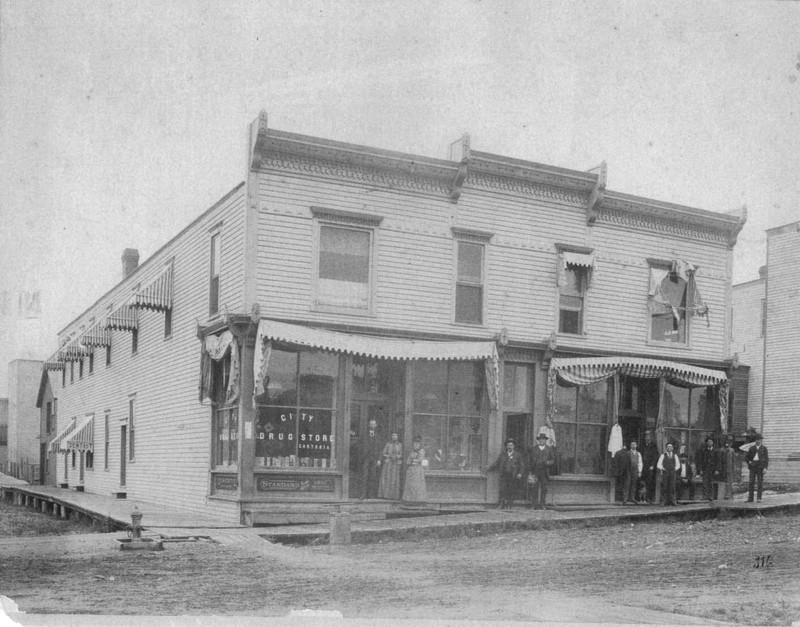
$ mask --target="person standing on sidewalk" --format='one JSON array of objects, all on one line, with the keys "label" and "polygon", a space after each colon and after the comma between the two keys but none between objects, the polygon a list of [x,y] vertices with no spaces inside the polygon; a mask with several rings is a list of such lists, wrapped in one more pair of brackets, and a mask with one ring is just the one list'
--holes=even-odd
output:
[{"label": "person standing on sidewalk", "polygon": [[381,461],[384,445],[378,430],[377,420],[369,419],[368,428],[361,436],[358,442],[359,466],[361,473],[361,499],[377,499]]},{"label": "person standing on sidewalk", "polygon": [[547,445],[548,437],[547,433],[540,431],[537,437],[537,445],[533,447],[530,457],[530,470],[537,482],[531,487],[532,497],[532,504],[534,509],[543,509],[545,506],[549,483],[549,477],[551,469],[555,463],[555,453],[552,446]]},{"label": "person standing on sidewalk", "polygon": [[729,435],[725,441],[724,448],[720,451],[721,473],[720,477],[724,484],[724,499],[733,499],[733,493],[734,472],[736,461],[736,454],[733,448],[733,440]]},{"label": "person standing on sidewalk", "polygon": [[714,500],[714,484],[719,480],[720,472],[720,462],[718,453],[714,446],[714,438],[710,436],[705,439],[705,447],[698,451],[696,458],[697,470],[702,479],[703,487],[703,499],[709,501]]},{"label": "person standing on sidewalk", "polygon": [[645,442],[641,451],[643,464],[642,477],[646,487],[646,501],[652,504],[655,500],[657,473],[657,465],[659,458],[658,445],[652,440],[652,431],[646,429],[645,434]]},{"label": "person standing on sidewalk", "polygon": [[629,444],[629,450],[625,452],[629,458],[629,462],[627,465],[623,483],[623,498],[624,504],[636,504],[637,500],[637,488],[643,465],[642,457],[638,450],[638,443],[633,439]]},{"label": "person standing on sidewalk", "polygon": [[505,451],[501,452],[497,459],[487,470],[499,470],[500,477],[499,502],[499,509],[511,509],[513,502],[515,493],[521,481],[525,471],[523,458],[522,454],[515,450],[515,443],[513,439],[507,439],[505,447]]},{"label": "person standing on sidewalk", "polygon": [[746,456],[749,472],[749,489],[747,502],[753,502],[755,485],[757,482],[757,501],[760,502],[762,498],[763,478],[763,473],[768,467],[768,450],[762,443],[762,436],[756,433],[754,446],[748,449]]},{"label": "person standing on sidewalk", "polygon": [[672,443],[667,443],[665,454],[662,454],[657,463],[657,469],[662,472],[662,493],[663,505],[677,505],[676,496],[676,484],[677,472],[680,467],[678,462],[677,457],[674,453]]}]

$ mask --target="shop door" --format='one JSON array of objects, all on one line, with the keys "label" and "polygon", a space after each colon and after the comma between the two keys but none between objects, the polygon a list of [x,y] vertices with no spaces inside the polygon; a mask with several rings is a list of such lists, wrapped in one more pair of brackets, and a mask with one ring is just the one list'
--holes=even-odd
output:
[{"label": "shop door", "polygon": [[361,493],[361,469],[359,465],[360,454],[358,444],[359,438],[368,428],[369,421],[375,419],[378,425],[378,433],[389,442],[391,430],[396,429],[396,425],[390,423],[390,406],[388,402],[371,400],[369,401],[355,401],[351,403],[350,438],[349,483],[348,498],[354,499],[359,497]]},{"label": "shop door", "polygon": [[632,440],[636,440],[641,450],[644,438],[644,431],[643,427],[644,421],[644,417],[632,416],[619,416],[619,424],[622,431],[623,444],[626,448]]},{"label": "shop door", "polygon": [[120,447],[120,487],[126,487],[126,468],[127,446],[127,426],[121,426]]}]

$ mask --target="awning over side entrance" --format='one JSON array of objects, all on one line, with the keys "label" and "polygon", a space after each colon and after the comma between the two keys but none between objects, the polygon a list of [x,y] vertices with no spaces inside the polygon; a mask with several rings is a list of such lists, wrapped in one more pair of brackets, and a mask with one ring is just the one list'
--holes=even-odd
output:
[{"label": "awning over side entrance", "polygon": [[70,435],[74,428],[75,428],[76,420],[72,419],[66,427],[59,432],[50,444],[49,451],[57,453],[61,450],[66,450],[65,442],[65,438]]},{"label": "awning over side entrance", "polygon": [[94,415],[84,417],[76,426],[74,430],[70,433],[66,439],[66,450],[93,451],[94,419]]},{"label": "awning over side entrance", "polygon": [[255,396],[263,394],[263,381],[266,373],[273,340],[331,352],[338,352],[380,359],[407,360],[459,360],[470,361],[481,360],[486,362],[487,383],[491,407],[496,407],[498,390],[498,356],[496,343],[492,341],[439,341],[390,338],[352,334],[261,319],[257,331],[254,369],[255,377]]},{"label": "awning over side entrance", "polygon": [[719,411],[722,430],[725,431],[727,421],[728,379],[725,371],[709,369],[681,363],[654,359],[626,357],[593,357],[591,358],[555,358],[551,360],[548,378],[548,407],[547,422],[551,423],[554,405],[555,389],[559,379],[570,385],[588,385],[602,381],[618,374],[641,378],[661,378],[674,385],[681,387],[708,387],[719,386]]}]

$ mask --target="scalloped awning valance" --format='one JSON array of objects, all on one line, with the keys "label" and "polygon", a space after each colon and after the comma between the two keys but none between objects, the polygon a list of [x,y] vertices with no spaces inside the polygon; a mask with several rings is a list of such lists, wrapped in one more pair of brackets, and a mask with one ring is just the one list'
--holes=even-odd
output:
[{"label": "scalloped awning valance", "polygon": [[171,262],[157,277],[144,286],[137,290],[130,304],[132,308],[148,309],[156,311],[164,311],[172,308],[173,282],[173,267]]}]

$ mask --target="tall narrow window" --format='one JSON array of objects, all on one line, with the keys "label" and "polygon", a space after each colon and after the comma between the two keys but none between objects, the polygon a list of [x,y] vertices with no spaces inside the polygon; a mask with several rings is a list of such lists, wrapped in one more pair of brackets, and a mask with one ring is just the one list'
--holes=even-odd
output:
[{"label": "tall narrow window", "polygon": [[109,413],[105,413],[104,418],[104,469],[108,471],[109,465],[110,436],[110,417]]},{"label": "tall narrow window", "polygon": [[135,437],[135,399],[132,397],[129,401],[128,430],[129,436],[128,450],[129,454],[129,460],[134,461]]},{"label": "tall narrow window", "polygon": [[80,359],[78,363],[79,363],[79,379],[82,379],[84,375],[84,360]]},{"label": "tall narrow window", "polygon": [[172,334],[172,310],[167,308],[164,312],[164,337],[169,338]]},{"label": "tall narrow window", "polygon": [[457,268],[456,291],[455,321],[461,323],[482,324],[483,320],[484,245],[465,241],[457,241]]},{"label": "tall narrow window", "polygon": [[52,402],[46,402],[46,433],[50,433],[52,429],[53,423]]},{"label": "tall narrow window", "polygon": [[88,356],[88,368],[89,374],[92,374],[94,370],[94,351],[92,351]]},{"label": "tall narrow window", "polygon": [[131,329],[131,354],[134,355],[138,353],[138,329]]},{"label": "tall narrow window", "polygon": [[66,366],[64,366],[64,368],[62,370],[62,388],[65,387],[66,383]]},{"label": "tall narrow window", "polygon": [[568,386],[559,381],[555,390],[553,423],[559,450],[561,470],[567,474],[591,474],[600,475],[605,472],[606,449],[608,438],[609,381],[605,381],[583,386]]},{"label": "tall narrow window", "polygon": [[106,360],[106,367],[108,367],[112,364],[111,357],[111,347],[110,342],[106,347],[105,358],[106,356],[105,362]]},{"label": "tall narrow window", "polygon": [[369,230],[350,228],[344,228],[322,225],[320,229],[319,268],[316,299],[316,305],[367,311],[370,307],[370,257],[372,234]]},{"label": "tall narrow window", "polygon": [[766,333],[767,315],[767,303],[766,299],[761,299],[761,318],[760,337],[765,337]]},{"label": "tall narrow window", "polygon": [[587,286],[587,278],[588,272],[587,267],[568,265],[563,272],[559,298],[559,333],[579,334],[583,333],[584,303],[585,293]]},{"label": "tall narrow window", "polygon": [[70,361],[70,384],[74,383],[75,368],[74,367],[74,361]]},{"label": "tall narrow window", "polygon": [[219,278],[221,259],[220,246],[220,235],[217,233],[211,237],[210,260],[209,306],[209,315],[213,315],[217,313],[219,308],[219,298],[220,278]]}]

